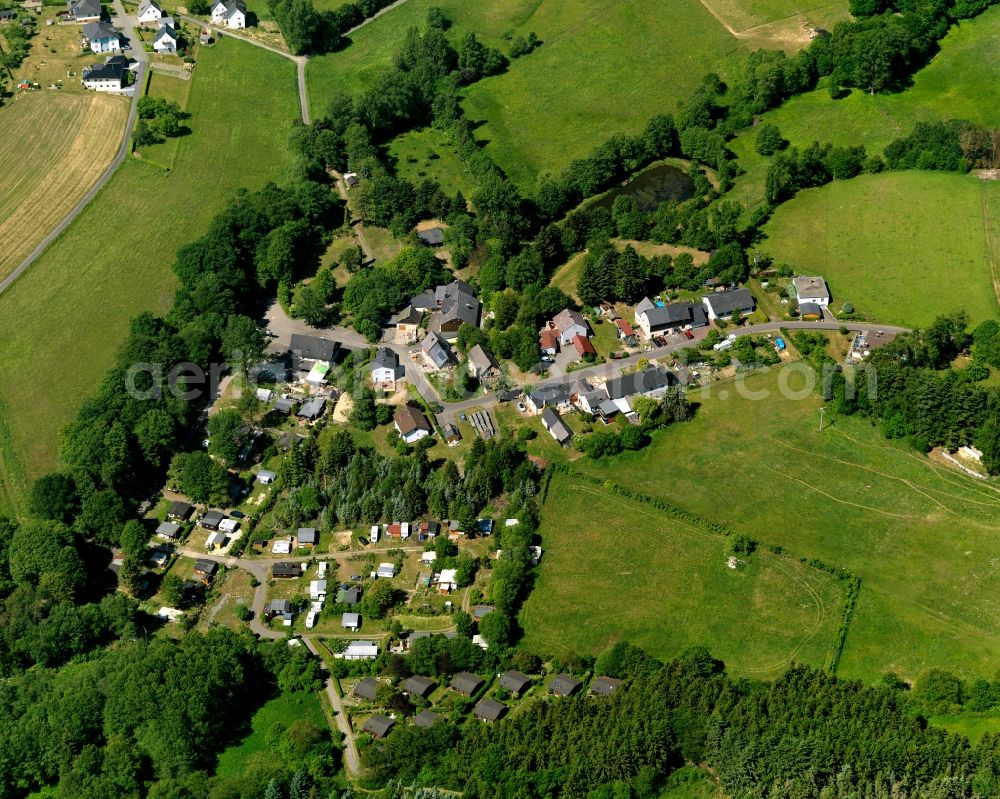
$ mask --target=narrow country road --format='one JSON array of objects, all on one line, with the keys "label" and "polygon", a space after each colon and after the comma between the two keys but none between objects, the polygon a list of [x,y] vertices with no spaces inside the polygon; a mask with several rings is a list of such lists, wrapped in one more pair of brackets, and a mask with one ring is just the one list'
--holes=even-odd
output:
[{"label": "narrow country road", "polygon": [[122,28],[133,45],[128,54],[137,61],[132,99],[120,147],[109,165],[81,199],[56,226],[22,261],[10,274],[0,281],[0,295],[8,289],[72,223],[89,203],[107,183],[130,151],[132,132],[137,118],[138,104],[148,65],[146,53],[122,5],[120,0],[113,0],[113,23]]},{"label": "narrow country road", "polygon": [[[335,715],[336,724],[343,737],[343,753],[345,770],[349,777],[356,777],[360,771],[360,759],[355,738],[351,724],[335,682],[335,678],[331,674],[326,681],[325,690]],[[322,659],[314,641],[311,636],[303,636],[303,641],[313,655]]]}]

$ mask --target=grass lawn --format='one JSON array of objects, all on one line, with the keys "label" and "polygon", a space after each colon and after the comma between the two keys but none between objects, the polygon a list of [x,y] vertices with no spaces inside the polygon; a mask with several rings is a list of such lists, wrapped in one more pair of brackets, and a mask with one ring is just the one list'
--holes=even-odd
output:
[{"label": "grass lawn", "polygon": [[0,460],[19,459],[0,468],[0,480],[15,478],[14,492],[24,491],[23,484],[55,466],[60,433],[83,401],[97,386],[133,316],[141,310],[163,311],[171,304],[175,281],[170,269],[176,248],[202,234],[213,215],[225,206],[239,187],[256,187],[280,177],[290,158],[285,139],[299,112],[294,65],[279,56],[224,38],[214,48],[203,49],[188,103],[192,133],[180,140],[175,167],[170,173],[128,159],[105,188],[57,242],[0,299],[0,404],[11,433],[9,442],[0,437]]},{"label": "grass lawn", "polygon": [[778,261],[788,263],[798,272],[825,275],[837,303],[852,301],[859,312],[881,322],[924,326],[939,314],[965,309],[973,323],[998,314],[992,275],[986,232],[997,240],[995,216],[1000,210],[1000,185],[965,175],[913,171],[864,176],[805,191],[779,207],[765,229],[767,239],[759,246]]},{"label": "grass lawn", "polygon": [[316,694],[305,692],[290,693],[281,693],[261,706],[252,716],[248,733],[238,744],[231,745],[219,755],[215,774],[222,776],[237,776],[257,766],[283,766],[283,761],[277,745],[286,730],[297,720],[304,719],[311,721],[323,730],[327,724],[321,703]]},{"label": "grass lawn", "polygon": [[440,131],[431,127],[403,134],[391,142],[388,148],[389,159],[398,174],[416,183],[428,178],[439,182],[443,190],[451,197],[460,190],[466,198],[470,198],[475,188],[472,177],[466,170],[464,165]]},{"label": "grass lawn", "polygon": [[[993,677],[1000,652],[1000,573],[995,569],[1000,555],[1000,489],[945,468],[901,445],[888,442],[864,420],[827,416],[827,429],[817,432],[819,397],[815,392],[800,400],[779,395],[780,371],[752,374],[743,384],[748,391],[768,391],[767,397],[754,401],[734,396],[735,383],[714,384],[710,396],[693,395],[702,404],[694,421],[661,432],[647,450],[604,461],[578,460],[573,467],[603,479],[611,479],[747,533],[765,543],[780,545],[799,556],[814,557],[851,570],[863,579],[861,595],[840,664],[840,674],[872,679],[891,669],[910,680],[929,667],[946,668],[965,677]],[[802,386],[792,378],[787,381],[791,389]]]},{"label": "grass lawn", "polygon": [[836,19],[847,18],[847,4],[840,2],[829,2],[829,0],[708,0],[707,5],[724,20],[729,27],[741,32],[758,26],[785,20],[791,17],[804,17],[817,25],[829,25],[831,20]]},{"label": "grass lawn", "polygon": [[966,712],[958,714],[933,716],[929,719],[932,725],[943,728],[951,732],[966,736],[974,744],[978,743],[983,736],[988,733],[993,734],[1000,733],[1000,715],[988,712],[983,713]]},{"label": "grass lawn", "polygon": [[[159,97],[178,104],[182,111],[187,109],[188,100],[193,80],[186,80],[161,73],[155,72],[151,74],[147,94],[152,97]],[[174,166],[182,137],[167,138],[164,142],[143,147],[137,154],[145,161],[170,169]]]},{"label": "grass lawn", "polygon": [[0,110],[0,236],[5,245],[0,250],[0,278],[6,277],[69,212],[90,188],[112,160],[121,143],[128,107],[127,99],[99,94],[37,93],[22,94]]},{"label": "grass lawn", "polygon": [[661,657],[676,655],[689,646],[706,645],[737,673],[765,677],[777,675],[793,661],[821,666],[830,658],[839,619],[843,591],[835,579],[786,557],[758,550],[739,570],[727,568],[728,541],[638,502],[613,495],[580,478],[557,474],[550,485],[540,530],[544,552],[536,586],[525,605],[521,619],[528,647],[547,654],[564,654],[570,651],[595,654],[623,637]]},{"label": "grass lawn", "polygon": [[574,0],[556,5],[535,0],[505,0],[487,5],[456,0],[411,0],[374,21],[354,34],[352,45],[339,52],[310,60],[307,69],[312,111],[318,116],[336,92],[362,92],[376,76],[388,70],[409,26],[422,25],[428,6],[439,5],[454,22],[450,35],[454,42],[466,31],[475,31],[485,43],[510,49],[502,34],[522,35],[534,30],[544,44],[534,52],[514,62],[505,74],[482,81],[466,89],[465,110],[472,120],[486,123],[477,129],[492,156],[524,190],[533,190],[538,173],[559,170],[618,132],[638,132],[655,113],[674,110],[710,69],[725,76],[745,50],[698,0],[680,0],[667,11],[655,0],[621,0],[611,5],[594,0]]}]

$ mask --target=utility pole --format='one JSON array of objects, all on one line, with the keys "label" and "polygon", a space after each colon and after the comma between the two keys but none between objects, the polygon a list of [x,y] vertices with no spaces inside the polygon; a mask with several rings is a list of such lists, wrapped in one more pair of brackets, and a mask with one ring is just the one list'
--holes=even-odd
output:
[{"label": "utility pole", "polygon": [[820,417],[819,428],[819,432],[822,432],[823,428],[824,419],[825,411],[825,407],[821,407],[819,410]]}]

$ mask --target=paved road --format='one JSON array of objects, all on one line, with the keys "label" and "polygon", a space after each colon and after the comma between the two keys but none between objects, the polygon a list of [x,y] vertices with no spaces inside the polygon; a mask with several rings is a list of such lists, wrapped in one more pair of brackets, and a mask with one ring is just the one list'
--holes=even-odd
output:
[{"label": "paved road", "polygon": [[147,68],[147,55],[122,5],[120,0],[114,0],[112,7],[114,12],[113,23],[123,29],[133,45],[132,50],[127,53],[138,62],[135,72],[135,79],[131,105],[120,147],[112,161],[94,184],[74,207],[38,245],[7,277],[0,281],[0,295],[9,288],[72,223],[88,204],[107,183],[131,150],[131,138],[137,115],[137,108]]}]

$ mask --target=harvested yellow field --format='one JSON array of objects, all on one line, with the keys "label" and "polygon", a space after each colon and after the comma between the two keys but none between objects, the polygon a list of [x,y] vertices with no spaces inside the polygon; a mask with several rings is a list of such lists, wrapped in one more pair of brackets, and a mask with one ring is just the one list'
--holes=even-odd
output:
[{"label": "harvested yellow field", "polygon": [[5,244],[0,250],[0,279],[10,273],[67,214],[93,185],[112,160],[121,142],[128,109],[128,99],[97,94],[67,95],[38,93],[21,96],[0,111],[0,239]]}]

